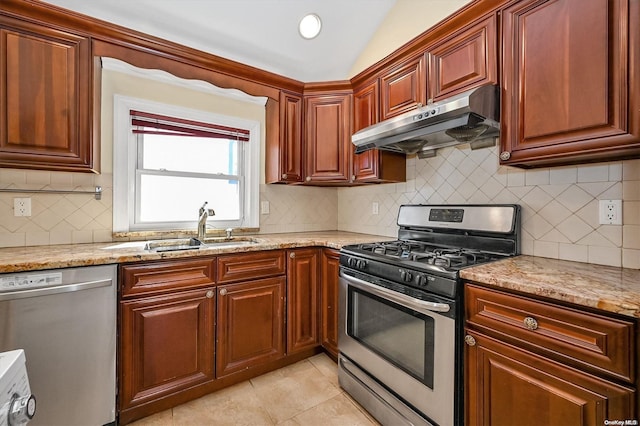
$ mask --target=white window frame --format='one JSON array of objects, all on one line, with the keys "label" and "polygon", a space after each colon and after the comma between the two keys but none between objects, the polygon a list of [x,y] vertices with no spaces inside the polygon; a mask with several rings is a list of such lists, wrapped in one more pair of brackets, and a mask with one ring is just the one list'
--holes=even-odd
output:
[{"label": "white window frame", "polygon": [[[194,211],[194,220],[189,222],[163,223],[136,223],[136,161],[138,152],[135,134],[131,131],[130,110],[143,111],[190,120],[212,123],[250,130],[249,142],[242,142],[244,151],[242,162],[244,181],[244,196],[240,203],[241,209],[239,221],[216,221],[214,216],[208,219],[209,227],[223,229],[230,227],[239,228],[259,228],[259,197],[260,145],[260,122],[236,117],[229,116],[115,94],[114,99],[113,170],[113,232],[158,231],[174,230],[188,227],[183,230],[197,230],[197,211]],[[207,208],[215,208],[216,203],[222,202],[203,195],[203,202],[208,200]]]}]

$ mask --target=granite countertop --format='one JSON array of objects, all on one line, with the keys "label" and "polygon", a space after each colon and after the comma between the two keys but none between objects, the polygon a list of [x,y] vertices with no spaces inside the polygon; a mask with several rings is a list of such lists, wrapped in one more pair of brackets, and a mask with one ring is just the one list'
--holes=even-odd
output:
[{"label": "granite countertop", "polygon": [[[629,269],[528,256],[523,255],[460,270],[460,276],[464,279],[488,285],[598,309],[640,319],[640,270]],[[7,273],[24,271],[167,259],[289,248],[318,246],[339,249],[345,245],[396,239],[383,236],[337,231],[259,234],[253,236],[255,243],[248,245],[213,247],[196,250],[157,252],[144,250],[144,242],[121,242],[22,247],[16,248],[0,248],[0,273]]]},{"label": "granite countertop", "polygon": [[519,256],[464,269],[459,274],[464,279],[493,286],[598,309],[640,319],[640,270],[622,268],[529,256]]},{"label": "granite countertop", "polygon": [[339,249],[345,245],[372,242],[395,239],[383,236],[337,231],[327,231],[325,232],[309,232],[274,234],[259,234],[251,236],[256,242],[249,245],[228,246],[220,247],[209,247],[197,250],[187,250],[164,252],[156,252],[144,250],[144,241],[134,242],[122,242],[61,245],[0,248],[0,273],[5,273],[35,270],[84,266],[164,259],[189,257],[287,248],[321,246],[335,249]]}]

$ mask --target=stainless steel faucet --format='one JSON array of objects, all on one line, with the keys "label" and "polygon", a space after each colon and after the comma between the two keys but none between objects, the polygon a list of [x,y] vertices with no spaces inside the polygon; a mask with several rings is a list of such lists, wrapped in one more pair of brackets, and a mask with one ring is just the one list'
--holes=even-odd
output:
[{"label": "stainless steel faucet", "polygon": [[197,233],[197,238],[202,241],[206,236],[206,224],[208,216],[214,216],[215,214],[214,210],[205,208],[208,203],[206,200],[199,210],[199,215]]}]

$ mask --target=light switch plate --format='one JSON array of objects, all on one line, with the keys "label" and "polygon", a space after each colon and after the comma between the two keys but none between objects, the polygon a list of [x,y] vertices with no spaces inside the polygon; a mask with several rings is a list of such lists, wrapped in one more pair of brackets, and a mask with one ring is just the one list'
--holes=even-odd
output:
[{"label": "light switch plate", "polygon": [[260,203],[261,209],[261,214],[269,214],[270,212],[270,206],[269,201],[263,201]]}]

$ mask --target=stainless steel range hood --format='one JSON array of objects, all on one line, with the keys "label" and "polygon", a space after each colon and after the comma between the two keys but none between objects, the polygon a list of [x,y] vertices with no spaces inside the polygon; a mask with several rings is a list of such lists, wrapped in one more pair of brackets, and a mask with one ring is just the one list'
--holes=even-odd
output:
[{"label": "stainless steel range hood", "polygon": [[360,130],[352,136],[352,142],[356,147],[355,152],[360,153],[374,148],[428,157],[434,155],[436,149],[464,143],[471,143],[472,148],[493,145],[495,140],[489,140],[488,145],[483,142],[499,135],[499,88],[495,85],[485,85],[459,94],[447,99],[424,106]]}]

